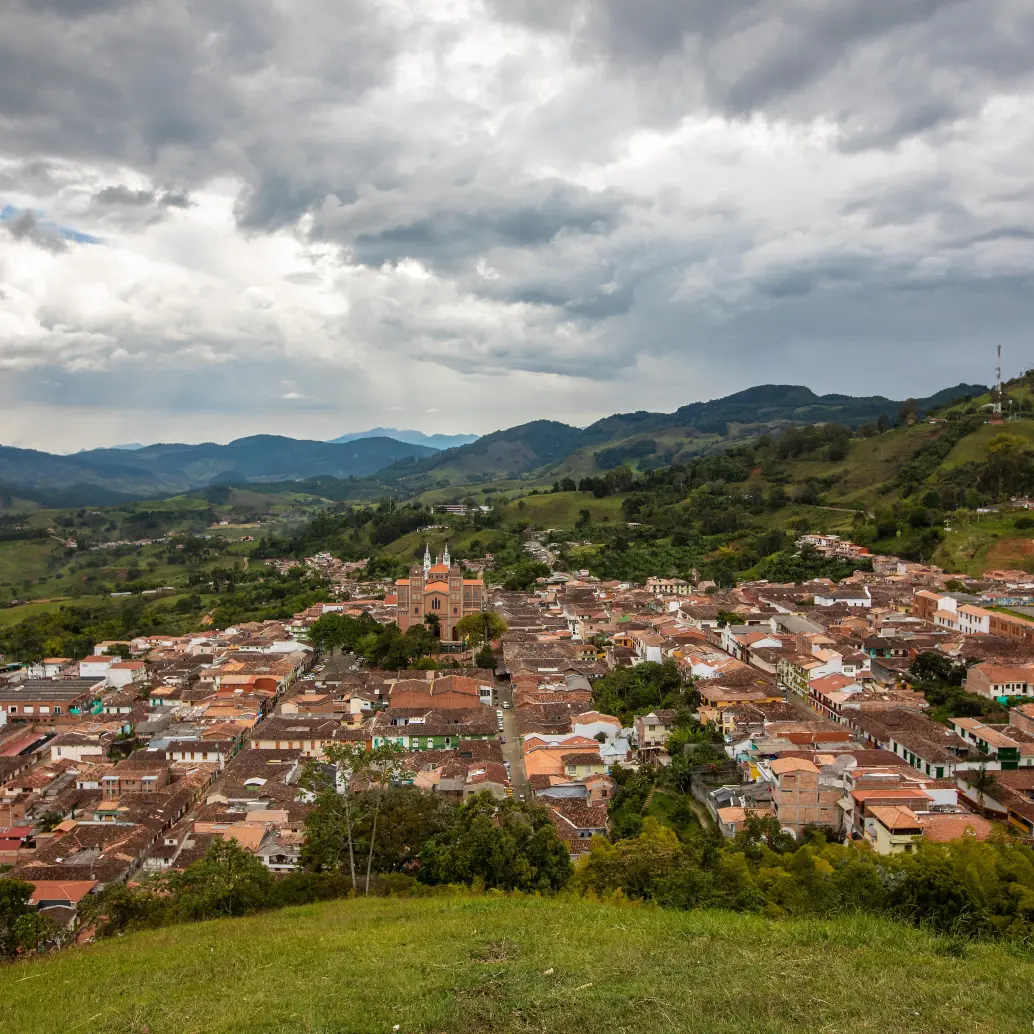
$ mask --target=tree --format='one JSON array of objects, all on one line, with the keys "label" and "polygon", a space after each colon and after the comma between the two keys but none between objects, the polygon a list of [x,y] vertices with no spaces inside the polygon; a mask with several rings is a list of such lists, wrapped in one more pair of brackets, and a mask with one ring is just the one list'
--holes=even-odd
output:
[{"label": "tree", "polygon": [[33,884],[14,879],[0,879],[0,957],[12,957],[17,954],[19,943],[18,920],[29,912],[28,902],[34,891]]},{"label": "tree", "polygon": [[421,853],[420,880],[430,884],[475,883],[506,890],[552,892],[565,887],[571,876],[570,856],[544,808],[511,800],[497,801],[488,791],[471,797],[458,810],[455,822],[448,830],[430,839]]},{"label": "tree", "polygon": [[400,744],[385,742],[369,751],[366,766],[371,776],[371,789],[373,800],[365,888],[365,895],[369,896],[377,829],[377,822],[383,801],[386,788],[398,780],[405,771],[404,751]]},{"label": "tree", "polygon": [[230,837],[226,836],[214,842],[203,858],[169,880],[170,888],[177,901],[177,911],[182,918],[195,920],[245,915],[266,905],[272,888],[272,876],[261,860]]},{"label": "tree", "polygon": [[964,778],[969,785],[978,795],[978,802],[981,806],[985,806],[985,797],[991,794],[1000,786],[992,771],[987,768],[987,764],[983,763],[975,770],[970,771]]},{"label": "tree", "polygon": [[316,807],[307,821],[307,831],[302,853],[303,864],[311,868],[337,870],[342,865],[342,853],[347,849],[348,866],[353,888],[357,887],[356,852],[356,832],[362,809],[362,801],[350,791],[353,780],[360,784],[365,780],[370,757],[363,743],[326,744],[323,751],[324,764],[311,762],[303,777],[303,785],[316,795]]},{"label": "tree", "polygon": [[474,661],[477,668],[494,669],[496,664],[495,656],[490,646],[486,644],[475,656]]},{"label": "tree", "polygon": [[456,638],[464,641],[473,649],[481,648],[486,642],[499,638],[507,631],[508,627],[504,619],[494,611],[484,611],[464,616],[454,627],[454,634]]},{"label": "tree", "polygon": [[949,860],[935,857],[921,857],[914,868],[909,871],[891,895],[891,906],[898,915],[918,925],[928,925],[938,932],[947,933],[959,932],[968,933],[978,932],[985,924],[981,909],[969,886]]},{"label": "tree", "polygon": [[60,932],[60,926],[49,916],[36,910],[22,915],[15,921],[14,932],[19,946],[23,951],[38,953],[46,943],[56,940]]}]

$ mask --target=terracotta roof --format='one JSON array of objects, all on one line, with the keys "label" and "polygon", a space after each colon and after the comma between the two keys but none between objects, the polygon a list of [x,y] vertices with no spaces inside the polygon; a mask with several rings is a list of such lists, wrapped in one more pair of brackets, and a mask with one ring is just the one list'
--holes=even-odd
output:
[{"label": "terracotta roof", "polygon": [[775,759],[771,762],[769,767],[774,774],[779,775],[794,772],[807,772],[816,774],[819,772],[819,768],[811,762],[804,759],[787,757]]},{"label": "terracotta roof", "polygon": [[972,836],[981,841],[986,840],[992,831],[992,825],[986,818],[973,814],[931,814],[922,816],[921,821],[925,838],[935,842],[947,842],[968,836]]},{"label": "terracotta roof", "polygon": [[918,816],[910,809],[906,807],[890,806],[871,808],[869,814],[892,832],[914,832],[918,833],[922,831],[922,823]]},{"label": "terracotta roof", "polygon": [[97,881],[33,881],[34,890],[30,898],[30,903],[36,903],[42,900],[52,901],[62,899],[66,900],[71,904],[76,904],[80,901],[97,885]]},{"label": "terracotta roof", "polygon": [[447,593],[449,589],[448,583],[441,581],[427,583],[424,590],[427,592],[442,592]]}]

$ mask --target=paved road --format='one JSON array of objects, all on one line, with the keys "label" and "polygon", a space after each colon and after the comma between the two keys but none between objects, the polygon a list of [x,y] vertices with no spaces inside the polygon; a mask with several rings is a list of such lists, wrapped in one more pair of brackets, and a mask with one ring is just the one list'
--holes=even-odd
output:
[{"label": "paved road", "polygon": [[[527,791],[526,785],[527,781],[521,749],[521,738],[512,706],[503,710],[503,736],[506,741],[501,747],[504,758],[510,765],[510,781],[514,788],[515,796]],[[504,702],[512,704],[512,688],[507,684],[502,684],[498,693],[498,707],[502,708]]]}]

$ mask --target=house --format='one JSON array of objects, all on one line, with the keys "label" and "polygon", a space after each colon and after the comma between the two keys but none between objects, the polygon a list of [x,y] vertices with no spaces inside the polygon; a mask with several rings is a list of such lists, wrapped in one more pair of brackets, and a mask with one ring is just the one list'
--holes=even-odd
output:
[{"label": "house", "polygon": [[912,852],[918,839],[922,836],[923,828],[921,820],[910,808],[902,806],[878,806],[870,810],[874,827],[873,846],[878,854],[885,855],[908,853]]},{"label": "house", "polygon": [[663,663],[663,649],[667,640],[664,636],[652,631],[638,631],[632,633],[631,638],[638,663],[645,662]]},{"label": "house", "polygon": [[496,739],[499,729],[494,711],[486,707],[436,709],[425,707],[400,708],[390,707],[374,716],[369,730],[374,748],[386,742],[396,742],[408,750],[444,749],[456,747],[460,739],[477,740]]},{"label": "house", "polygon": [[995,761],[999,770],[1005,771],[1034,766],[1034,737],[1010,726],[994,726],[988,725],[974,718],[951,718],[951,724],[953,729],[963,740],[974,745],[981,754]]},{"label": "house", "polygon": [[748,818],[753,817],[763,818],[775,816],[775,811],[771,806],[765,805],[750,808],[736,805],[729,805],[717,809],[717,825],[721,833],[727,838],[732,838],[743,829]]},{"label": "house", "polygon": [[840,819],[837,803],[842,795],[839,780],[824,775],[816,764],[804,758],[794,757],[781,757],[768,762],[759,763],[759,769],[771,784],[775,812],[781,827],[791,830],[796,835],[807,826],[814,825],[838,826]]},{"label": "house", "polygon": [[138,754],[121,762],[110,772],[103,775],[100,780],[101,788],[105,798],[109,800],[114,800],[128,793],[155,793],[169,785],[171,778],[170,766],[165,759],[142,757]]},{"label": "house", "polygon": [[342,730],[340,723],[331,718],[305,718],[292,716],[272,716],[257,726],[249,738],[251,749],[270,750],[299,750],[307,757],[320,757],[325,745],[337,739]]},{"label": "house", "polygon": [[47,743],[52,761],[69,760],[78,762],[103,760],[117,735],[114,730],[98,730],[94,732],[83,732],[76,730],[70,730],[59,734]]},{"label": "house", "polygon": [[939,844],[970,837],[979,840],[986,840],[992,831],[992,824],[982,816],[966,813],[917,813],[905,806],[884,806],[871,809],[874,831],[871,843],[879,855],[913,853],[920,837]]},{"label": "house", "polygon": [[810,697],[810,684],[812,680],[843,672],[843,658],[838,652],[815,645],[809,653],[799,652],[783,658],[779,664],[780,681],[791,691],[806,699]]},{"label": "house", "polygon": [[107,684],[105,680],[97,678],[55,679],[28,679],[6,686],[0,685],[0,706],[6,713],[8,722],[30,722],[36,725],[77,724],[85,711],[91,708],[101,689]]},{"label": "house", "polygon": [[608,812],[606,804],[591,805],[583,802],[571,800],[547,800],[549,814],[557,833],[567,846],[573,860],[590,850],[592,837],[605,835],[607,830]]},{"label": "house", "polygon": [[27,666],[28,676],[35,678],[50,678],[56,675],[67,665],[72,663],[72,658],[46,658],[41,661],[32,663]]},{"label": "house", "polygon": [[79,678],[102,678],[106,677],[111,666],[121,659],[117,655],[113,654],[100,654],[83,658],[79,663]]},{"label": "house", "polygon": [[652,577],[646,581],[646,589],[649,593],[660,596],[671,597],[690,595],[692,591],[688,582],[683,579]]},{"label": "house", "polygon": [[107,668],[107,680],[113,686],[120,688],[135,682],[143,681],[147,673],[146,664],[142,661],[118,661]]},{"label": "house", "polygon": [[602,775],[607,773],[607,766],[598,752],[575,752],[562,755],[561,760],[565,774],[568,778],[581,780],[593,775]]},{"label": "house", "polygon": [[817,591],[814,597],[815,606],[826,607],[842,605],[852,608],[867,609],[872,607],[872,599],[868,587],[864,585],[860,586],[837,585],[830,588]]},{"label": "house", "polygon": [[863,687],[853,679],[843,674],[835,673],[814,679],[809,682],[809,702],[812,708],[820,714],[834,721],[842,722],[842,706],[852,696],[863,692]]},{"label": "house", "polygon": [[953,778],[957,773],[985,766],[994,769],[1000,768],[1000,763],[981,754],[975,745],[968,743],[955,732],[916,712],[899,707],[878,711],[856,711],[848,707],[843,711],[847,724],[862,735],[867,744],[886,750],[902,758],[912,767],[936,779]]},{"label": "house", "polygon": [[1000,665],[989,662],[975,664],[968,670],[965,685],[967,692],[1004,701],[1007,697],[1020,696],[1034,696],[1034,665]]},{"label": "house", "polygon": [[658,710],[642,716],[637,716],[634,721],[634,740],[640,750],[654,750],[663,749],[668,740],[675,730],[675,710]]}]

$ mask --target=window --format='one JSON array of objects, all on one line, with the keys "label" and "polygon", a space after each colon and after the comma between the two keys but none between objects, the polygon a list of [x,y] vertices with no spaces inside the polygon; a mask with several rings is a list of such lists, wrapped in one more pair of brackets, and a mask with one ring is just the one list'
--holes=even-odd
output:
[{"label": "window", "polygon": [[431,609],[436,611],[441,609],[441,600],[436,597],[432,599]]}]

